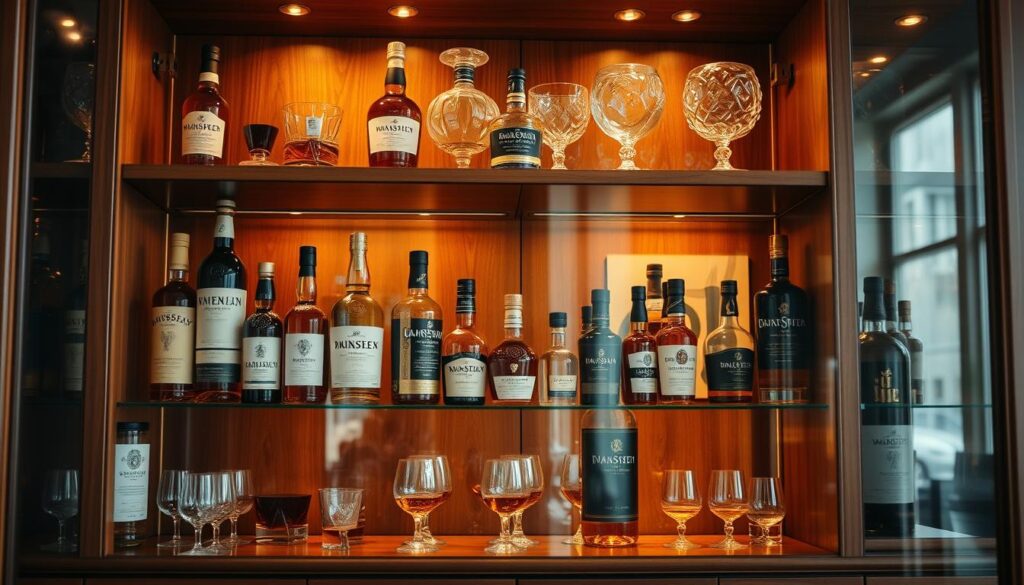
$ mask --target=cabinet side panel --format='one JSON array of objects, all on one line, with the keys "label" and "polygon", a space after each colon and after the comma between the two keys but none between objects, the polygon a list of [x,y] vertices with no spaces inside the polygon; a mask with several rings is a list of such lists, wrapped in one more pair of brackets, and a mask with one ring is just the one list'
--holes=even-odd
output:
[{"label": "cabinet side panel", "polygon": [[153,54],[158,53],[165,59],[173,48],[173,36],[162,18],[147,0],[126,0],[124,8],[123,45],[121,70],[120,151],[120,162],[125,163],[147,163],[154,164],[168,162],[168,117],[172,79],[166,70],[154,75],[152,68]]}]

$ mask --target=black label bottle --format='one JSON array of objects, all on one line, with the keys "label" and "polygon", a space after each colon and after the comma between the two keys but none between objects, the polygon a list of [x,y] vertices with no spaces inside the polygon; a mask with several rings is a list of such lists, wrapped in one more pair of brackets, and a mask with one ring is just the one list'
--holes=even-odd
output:
[{"label": "black label bottle", "polygon": [[635,545],[639,536],[638,477],[638,432],[635,418],[629,410],[609,409],[586,410],[581,420],[581,467],[582,491],[581,526],[585,545],[600,547],[619,547]]},{"label": "black label bottle", "polygon": [[510,69],[508,76],[507,111],[491,122],[489,129],[491,161],[491,168],[516,168],[539,169],[541,162],[542,128],[540,120],[527,111],[525,80],[525,71],[521,69]]},{"label": "black label bottle", "polygon": [[242,403],[281,403],[281,351],[283,331],[283,323],[279,316],[272,310],[276,296],[274,282],[275,265],[271,262],[261,262],[258,266],[259,279],[255,295],[256,310],[246,321],[243,328]]},{"label": "black label bottle", "polygon": [[770,239],[771,282],[755,296],[757,378],[759,395],[759,402],[770,403],[802,402],[808,400],[811,326],[810,306],[806,292],[789,281],[788,241],[785,235],[772,235]]},{"label": "black label bottle", "polygon": [[754,363],[753,338],[739,323],[739,312],[737,300],[738,289],[736,280],[726,280],[721,282],[721,305],[719,326],[709,333],[705,341],[705,370],[708,388],[708,397],[710,402],[752,402],[753,369]]},{"label": "black label bottle", "polygon": [[446,335],[442,342],[443,348],[442,366],[444,399],[445,404],[460,405],[484,405],[487,384],[487,360],[488,350],[485,340],[474,330],[476,311],[474,279],[461,279],[457,281],[456,328]]},{"label": "black label bottle", "polygon": [[610,293],[607,289],[594,289],[591,294],[593,312],[591,329],[579,340],[579,350],[581,386],[581,405],[618,405],[621,378],[622,339],[609,329],[609,315]]},{"label": "black label bottle", "polygon": [[[627,404],[653,404],[657,402],[658,392],[658,371],[656,338],[648,332],[647,290],[642,286],[633,286],[631,290],[632,307],[630,321],[630,333],[623,341],[623,372],[622,395],[623,402]],[[659,311],[661,300],[659,295]],[[660,281],[658,287],[660,296]]]},{"label": "black label bottle", "polygon": [[416,404],[436,404],[440,398],[441,347],[443,336],[443,319],[441,306],[428,295],[428,253],[424,251],[412,251],[409,255],[410,269],[408,283],[408,295],[393,308],[391,330],[391,367],[392,399],[393,403]]}]

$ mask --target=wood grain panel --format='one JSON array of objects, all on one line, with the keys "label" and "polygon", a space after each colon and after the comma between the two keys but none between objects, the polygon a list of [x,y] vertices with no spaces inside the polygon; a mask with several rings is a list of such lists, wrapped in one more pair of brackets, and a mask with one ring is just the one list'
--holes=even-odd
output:
[{"label": "wood grain panel", "polygon": [[926,576],[912,577],[880,576],[878,577],[870,576],[866,578],[866,585],[995,585],[1000,582],[997,576]]},{"label": "wood grain panel", "polygon": [[742,577],[740,578],[723,578],[719,580],[719,585],[863,585],[864,581],[862,577],[792,577],[778,578],[764,577],[752,578]]},{"label": "wood grain panel", "polygon": [[[639,578],[634,578],[630,579],[615,579],[616,585],[717,585],[717,580],[714,578],[665,578],[661,579]],[[591,579],[520,579],[518,585],[592,585],[595,581]]]},{"label": "wood grain panel", "polygon": [[829,166],[829,145],[828,75],[824,0],[809,0],[781,34],[774,45],[773,60],[785,70],[792,66],[795,73],[793,84],[781,83],[774,88],[776,158],[775,169],[827,170]]},{"label": "wood grain panel", "polygon": [[83,580],[79,578],[19,578],[14,582],[18,585],[83,585]]},{"label": "wood grain panel", "polygon": [[[285,141],[282,108],[292,101],[319,101],[339,105],[344,113],[338,140],[340,148],[339,166],[364,166],[368,165],[366,115],[371,103],[383,94],[383,80],[386,69],[386,41],[381,39],[256,37],[230,36],[200,37],[185,36],[178,39],[178,82],[175,87],[172,160],[180,161],[180,113],[183,100],[194,88],[198,73],[201,45],[213,42],[222,48],[221,77],[222,92],[231,106],[225,146],[229,165],[249,158],[241,128],[248,123],[271,123],[281,129],[271,156],[272,160],[280,163]],[[453,70],[438,61],[439,52],[455,46],[471,46],[487,52],[491,60],[477,71],[476,86],[503,105],[508,69],[519,65],[519,43],[514,41],[461,40],[408,40],[406,67],[408,96],[420,107],[424,120],[421,130],[419,167],[455,167],[454,162],[433,144],[426,127],[426,117],[430,100],[453,86]],[[474,167],[489,167],[485,154],[474,158]]]},{"label": "wood grain panel", "polygon": [[124,4],[124,19],[121,60],[121,99],[119,133],[119,160],[123,163],[168,163],[168,114],[170,110],[172,79],[166,71],[157,76],[152,73],[152,56],[154,52],[164,55],[170,54],[173,48],[173,38],[165,22],[148,0],[126,0]]},{"label": "wood grain panel", "polygon": [[[575,82],[591,88],[597,72],[603,66],[626,62],[635,62],[655,66],[664,84],[666,97],[662,118],[651,133],[637,143],[636,165],[646,169],[671,169],[706,170],[714,167],[713,144],[701,138],[687,127],[682,106],[682,94],[686,76],[692,68],[710,61],[738,61],[751,65],[757,73],[763,91],[768,91],[768,46],[756,44],[636,43],[559,42],[523,42],[523,65],[527,72],[527,87],[549,82]],[[619,144],[604,134],[592,119],[583,138],[566,149],[566,165],[572,169],[615,169],[619,163]],[[750,134],[732,144],[734,167],[747,169],[771,169],[771,112],[766,99],[761,118]],[[550,150],[544,148],[544,168],[550,167]]]},{"label": "wood grain panel", "polygon": [[[87,579],[87,585],[175,585],[182,582],[180,578],[116,579]],[[250,579],[213,579],[189,578],[186,582],[192,585],[251,585],[254,581]],[[258,584],[263,585],[306,585],[306,579],[259,579]]]}]

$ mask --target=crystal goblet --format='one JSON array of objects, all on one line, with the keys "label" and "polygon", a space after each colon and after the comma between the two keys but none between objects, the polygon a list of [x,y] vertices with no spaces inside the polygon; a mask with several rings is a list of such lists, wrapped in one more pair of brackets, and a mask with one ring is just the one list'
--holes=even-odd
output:
[{"label": "crystal goblet", "polygon": [[80,159],[68,162],[91,162],[91,154],[92,131],[95,89],[95,64],[86,62],[70,63],[65,71],[62,88],[62,105],[67,116],[75,125],[85,133],[85,139],[84,150]]},{"label": "crystal goblet", "polygon": [[703,138],[716,143],[715,158],[717,162],[713,170],[735,170],[730,161],[731,154],[730,143],[746,135],[752,130],[760,115],[762,95],[756,73],[749,65],[731,62],[715,62],[702,65],[690,71],[684,86],[683,99],[684,111],[688,126]]},{"label": "crystal goblet", "polygon": [[565,148],[581,138],[587,129],[590,117],[589,104],[589,91],[583,86],[572,83],[549,83],[536,86],[529,90],[529,111],[540,118],[544,125],[543,142],[552,149],[552,169],[567,169],[565,162]]},{"label": "crystal goblet", "polygon": [[454,157],[458,168],[469,168],[472,157],[487,148],[488,128],[491,121],[501,114],[495,101],[474,86],[475,69],[488,61],[488,55],[480,50],[464,47],[445,50],[440,56],[440,61],[454,69],[455,79],[453,87],[435,97],[429,105],[427,115],[427,129],[432,139],[441,150]]},{"label": "crystal goblet", "polygon": [[617,170],[638,170],[634,160],[636,155],[635,144],[656,126],[663,112],[665,99],[664,85],[655,68],[649,65],[626,63],[607,66],[598,71],[591,93],[591,108],[594,119],[603,132],[620,143],[620,164]]}]

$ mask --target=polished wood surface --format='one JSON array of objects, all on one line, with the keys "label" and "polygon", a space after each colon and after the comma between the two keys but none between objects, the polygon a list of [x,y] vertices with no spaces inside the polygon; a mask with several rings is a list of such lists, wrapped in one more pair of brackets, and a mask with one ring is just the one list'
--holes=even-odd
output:
[{"label": "polished wood surface", "polygon": [[[370,579],[348,578],[340,578],[336,579],[310,579],[308,585],[406,585],[409,580],[401,579]],[[473,581],[474,585],[517,585],[516,580],[512,579],[477,579]],[[422,585],[450,585],[451,580],[433,579],[417,579],[416,583]]]},{"label": "polished wood surface", "polygon": [[[645,169],[711,170],[715,163],[713,156],[714,146],[688,128],[683,112],[682,95],[687,75],[691,69],[710,61],[736,61],[748,64],[756,70],[763,93],[769,92],[769,54],[766,46],[756,44],[640,43],[551,42],[523,42],[523,67],[527,70],[528,86],[550,82],[573,82],[592,88],[597,71],[602,67],[618,63],[633,62],[654,66],[663,82],[665,97],[663,114],[656,127],[636,144],[636,165]],[[566,165],[571,169],[615,169],[619,164],[619,143],[603,133],[592,118],[583,138],[566,149]],[[731,144],[733,166],[743,169],[771,169],[771,111],[765,98],[760,120],[750,134]],[[550,150],[544,148],[544,166],[550,166]]]},{"label": "polished wood surface", "polygon": [[[782,29],[803,3],[799,0],[784,0],[768,3],[755,0],[696,0],[685,5],[669,0],[644,0],[627,5],[607,0],[562,0],[556,3],[537,0],[502,1],[483,4],[469,0],[434,0],[428,3],[413,3],[420,11],[415,18],[401,19],[387,15],[388,3],[334,3],[327,0],[312,0],[303,2],[313,10],[310,15],[296,18],[279,14],[277,0],[222,1],[214,5],[197,0],[155,0],[154,4],[178,34],[219,35],[230,29],[236,34],[349,36],[395,37],[457,37],[470,34],[491,38],[514,38],[676,40],[681,38],[706,41],[763,42],[770,40]],[[647,16],[642,20],[628,23],[615,20],[612,15],[625,7],[642,8]],[[700,20],[685,24],[672,21],[669,16],[682,8],[699,9],[703,15]]]},{"label": "polished wood surface", "polygon": [[166,24],[148,0],[124,0],[124,21],[127,25],[122,28],[121,91],[121,100],[119,130],[119,160],[123,163],[148,163],[155,164],[171,162],[168,156],[169,131],[168,117],[170,112],[172,79],[170,72],[164,71],[154,74],[152,67],[153,54],[158,53],[164,58],[173,53],[174,40]]},{"label": "polished wood surface", "polygon": [[887,576],[868,576],[865,581],[865,585],[996,585],[1001,581],[995,576],[927,576],[909,577]]},{"label": "polished wood surface", "polygon": [[739,578],[723,578],[718,580],[718,585],[863,585],[864,581],[862,577],[778,577],[774,578],[768,577],[762,577],[754,578],[743,577]]},{"label": "polished wood surface", "polygon": [[[694,577],[688,578],[653,579],[649,578],[617,579],[616,581],[617,585],[717,585],[717,579],[713,578],[703,578]],[[518,585],[553,585],[557,584],[566,585],[591,585],[594,581],[590,579],[537,579],[529,578],[518,580]]]}]

